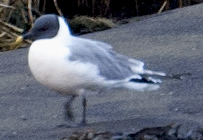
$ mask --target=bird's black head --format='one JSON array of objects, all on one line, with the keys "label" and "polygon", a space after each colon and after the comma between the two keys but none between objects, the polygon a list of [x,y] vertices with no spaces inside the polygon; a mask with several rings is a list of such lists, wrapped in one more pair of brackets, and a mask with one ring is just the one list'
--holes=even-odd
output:
[{"label": "bird's black head", "polygon": [[59,25],[58,16],[53,14],[47,14],[42,16],[37,19],[36,20],[33,26],[30,31],[23,35],[23,39],[29,39],[34,41],[35,40],[44,39],[53,38],[57,34],[59,29]]}]

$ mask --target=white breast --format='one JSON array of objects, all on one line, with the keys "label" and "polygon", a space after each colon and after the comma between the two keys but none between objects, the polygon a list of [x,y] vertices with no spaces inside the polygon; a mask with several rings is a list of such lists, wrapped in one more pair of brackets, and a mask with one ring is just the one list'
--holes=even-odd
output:
[{"label": "white breast", "polygon": [[78,61],[72,62],[68,59],[71,54],[71,53],[67,47],[65,47],[55,40],[53,39],[46,39],[44,40],[39,40],[34,42],[31,46],[29,51],[28,62],[30,69],[36,80],[42,84],[43,85],[49,87],[49,88],[62,93],[69,94],[77,94],[73,92],[76,92],[84,88],[90,87],[96,84],[97,86],[98,82],[96,81],[101,81],[102,79],[103,78],[98,76],[99,71],[95,65],[88,63],[82,63]]}]

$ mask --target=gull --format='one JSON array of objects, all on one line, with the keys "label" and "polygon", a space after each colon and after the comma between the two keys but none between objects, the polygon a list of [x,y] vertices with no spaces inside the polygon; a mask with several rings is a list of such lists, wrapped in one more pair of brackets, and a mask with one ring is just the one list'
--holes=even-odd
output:
[{"label": "gull", "polygon": [[83,97],[83,115],[81,125],[86,125],[86,99],[84,95],[88,91],[93,91],[99,93],[105,90],[120,88],[129,89],[139,91],[144,91],[155,90],[159,88],[160,80],[150,77],[153,76],[165,76],[165,73],[161,72],[152,71],[144,68],[144,62],[117,53],[113,50],[112,46],[106,43],[94,40],[78,37],[71,35],[68,24],[63,17],[53,14],[48,14],[40,17],[36,20],[31,30],[16,39],[16,43],[22,42],[25,38],[33,41],[29,49],[28,58],[28,64],[32,74],[37,81],[50,89],[63,95],[67,95],[70,97],[64,106],[66,119],[74,119],[71,107],[73,101],[77,96],[82,95]]}]

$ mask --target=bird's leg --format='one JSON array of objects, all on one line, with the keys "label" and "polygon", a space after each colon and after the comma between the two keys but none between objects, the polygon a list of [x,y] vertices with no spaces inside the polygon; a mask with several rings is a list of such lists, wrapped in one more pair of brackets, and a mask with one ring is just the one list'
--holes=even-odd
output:
[{"label": "bird's leg", "polygon": [[70,119],[72,122],[74,120],[74,116],[72,110],[72,103],[74,100],[76,96],[74,95],[72,95],[70,99],[66,102],[64,106],[65,112],[65,119]]},{"label": "bird's leg", "polygon": [[[69,100],[68,99],[64,106],[64,111],[65,109],[64,116],[65,120],[69,120],[73,121],[74,120],[74,116],[72,110],[72,103],[74,100],[76,96],[74,95],[72,95]],[[60,127],[65,127],[70,128],[75,127],[75,125],[71,125],[61,124],[56,126],[58,127],[62,128]]]},{"label": "bird's leg", "polygon": [[86,125],[86,111],[87,101],[85,97],[83,95],[83,102],[82,100],[83,110],[83,115],[82,120],[80,124],[81,125]]},{"label": "bird's leg", "polygon": [[[74,120],[74,116],[72,110],[72,103],[74,100],[76,96],[72,95],[70,99],[66,102],[64,106],[65,110],[65,118],[66,120],[70,120],[72,121]],[[58,127],[69,127],[67,128],[71,127],[82,126],[86,125],[86,111],[87,101],[85,97],[83,96],[82,104],[83,106],[83,113],[82,120],[79,124],[75,125],[65,125],[61,124],[63,125],[58,125]]]}]

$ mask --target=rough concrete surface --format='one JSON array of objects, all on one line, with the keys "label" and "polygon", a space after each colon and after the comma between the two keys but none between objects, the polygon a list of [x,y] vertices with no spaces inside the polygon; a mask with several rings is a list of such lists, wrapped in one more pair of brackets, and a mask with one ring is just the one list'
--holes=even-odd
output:
[{"label": "rough concrete surface", "polygon": [[[63,116],[63,105],[67,98],[45,88],[35,81],[29,70],[27,63],[27,58],[28,48],[20,49],[12,51],[0,53],[0,140],[55,140],[68,136],[74,131],[78,130],[83,131],[91,129],[102,131],[109,130],[115,132],[130,132],[139,130],[144,127],[157,126],[166,125],[172,123],[182,124],[180,131],[184,133],[202,126],[203,122],[203,41],[203,4],[192,6],[167,12],[157,15],[150,16],[140,21],[133,21],[129,23],[110,30],[88,34],[80,37],[95,39],[103,41],[113,45],[116,51],[129,56],[134,57],[145,62],[148,69],[158,70],[165,72],[173,78],[164,78],[160,90],[151,92],[140,92],[121,90],[112,91],[99,95],[87,95],[88,105],[87,117],[88,125],[84,127],[68,128],[58,128],[55,126],[64,123]],[[73,107],[77,123],[81,118],[81,98],[77,98]]]}]

